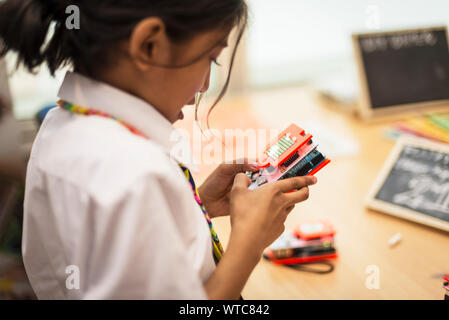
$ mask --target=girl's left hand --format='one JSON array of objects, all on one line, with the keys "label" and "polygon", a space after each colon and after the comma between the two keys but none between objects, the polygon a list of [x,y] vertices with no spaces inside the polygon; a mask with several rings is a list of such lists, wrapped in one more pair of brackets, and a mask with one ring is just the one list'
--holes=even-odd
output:
[{"label": "girl's left hand", "polygon": [[230,164],[226,163],[220,164],[208,177],[202,185],[198,189],[201,201],[202,201],[210,218],[229,215],[230,211],[230,192],[232,188],[235,176],[239,173],[245,173],[246,171],[250,171],[254,172],[259,170],[257,165],[248,163],[247,159],[236,161]]}]

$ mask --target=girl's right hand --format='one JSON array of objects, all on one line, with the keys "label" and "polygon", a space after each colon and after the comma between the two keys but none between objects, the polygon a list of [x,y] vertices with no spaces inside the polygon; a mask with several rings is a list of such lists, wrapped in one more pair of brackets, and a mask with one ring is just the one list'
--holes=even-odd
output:
[{"label": "girl's right hand", "polygon": [[[297,203],[307,200],[309,196],[309,191],[308,186],[317,183],[316,177],[310,176],[304,176],[291,178],[265,184],[254,190],[248,190],[251,181],[245,174],[240,173],[235,177],[233,186],[230,195],[230,204],[231,208],[230,213],[232,230],[231,234],[250,242],[257,254],[261,255],[264,249],[268,246],[282,234],[285,228],[284,223],[288,215]],[[286,193],[293,190],[293,192]]]}]

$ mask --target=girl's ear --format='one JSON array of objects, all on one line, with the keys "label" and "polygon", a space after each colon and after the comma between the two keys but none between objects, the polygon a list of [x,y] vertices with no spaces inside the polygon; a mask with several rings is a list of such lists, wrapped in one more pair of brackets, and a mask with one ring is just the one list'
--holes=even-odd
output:
[{"label": "girl's ear", "polygon": [[170,45],[171,43],[166,33],[165,23],[159,18],[155,17],[151,17],[143,20],[134,28],[129,43],[129,53],[132,60],[140,70],[145,71],[153,66],[170,64],[171,57],[170,50],[171,49]]}]

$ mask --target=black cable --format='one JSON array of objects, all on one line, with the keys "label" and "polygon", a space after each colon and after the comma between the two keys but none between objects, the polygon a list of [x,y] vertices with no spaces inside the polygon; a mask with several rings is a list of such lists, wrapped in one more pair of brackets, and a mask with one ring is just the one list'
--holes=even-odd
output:
[{"label": "black cable", "polygon": [[[330,261],[326,260],[320,260],[318,261],[308,262],[296,264],[283,264],[283,267],[284,266],[301,271],[319,274],[326,274],[330,273],[334,270],[334,266]],[[309,266],[311,265],[324,265],[328,267],[328,268],[324,270],[315,268],[310,268]],[[265,255],[263,255],[263,258],[269,261],[272,261]]]},{"label": "black cable", "polygon": [[[299,264],[285,264],[284,266],[301,271],[319,274],[326,274],[330,273],[334,270],[334,266],[330,261],[324,260],[319,261],[303,263]],[[326,269],[322,269],[310,267],[312,265],[323,265],[329,267]]]}]

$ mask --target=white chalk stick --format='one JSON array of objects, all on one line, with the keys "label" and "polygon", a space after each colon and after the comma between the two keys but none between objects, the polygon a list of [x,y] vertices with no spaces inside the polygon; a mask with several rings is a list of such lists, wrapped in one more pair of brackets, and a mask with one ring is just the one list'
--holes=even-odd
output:
[{"label": "white chalk stick", "polygon": [[394,246],[401,241],[402,237],[402,234],[400,233],[396,233],[395,235],[390,238],[388,242],[391,247]]}]

